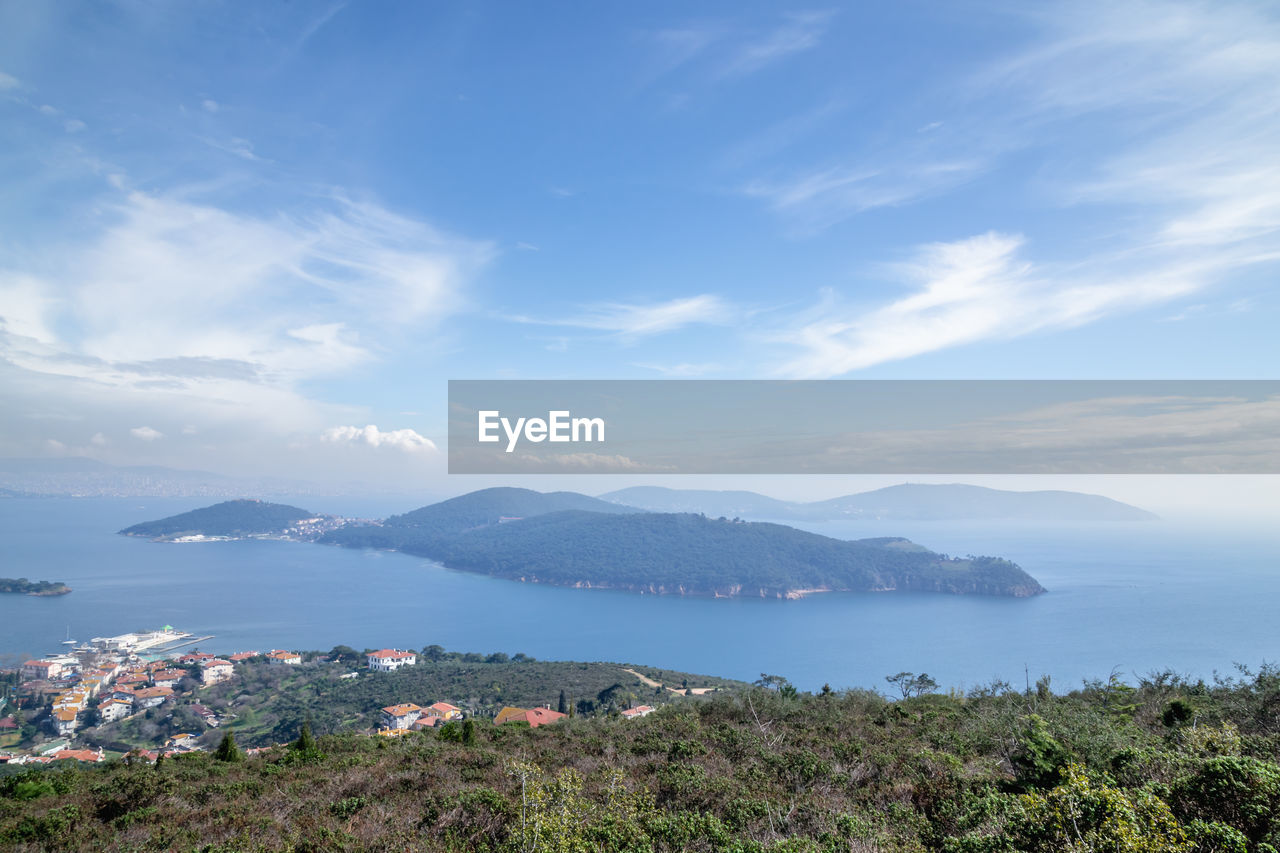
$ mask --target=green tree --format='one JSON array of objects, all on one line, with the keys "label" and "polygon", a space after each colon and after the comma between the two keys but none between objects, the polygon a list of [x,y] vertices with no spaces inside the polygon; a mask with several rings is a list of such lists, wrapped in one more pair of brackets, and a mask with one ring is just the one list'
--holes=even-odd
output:
[{"label": "green tree", "polygon": [[560,714],[568,714],[568,701],[566,693],[563,689],[559,692],[559,697],[557,709]]},{"label": "green tree", "polygon": [[225,762],[232,763],[236,763],[244,760],[244,754],[237,746],[233,732],[228,729],[225,733],[219,745],[214,754],[215,759]]}]

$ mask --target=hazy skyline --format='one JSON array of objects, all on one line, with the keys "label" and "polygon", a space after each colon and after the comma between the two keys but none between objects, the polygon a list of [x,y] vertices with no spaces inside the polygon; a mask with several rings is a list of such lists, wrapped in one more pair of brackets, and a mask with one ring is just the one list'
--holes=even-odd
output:
[{"label": "hazy skyline", "polygon": [[145,4],[0,4],[0,457],[84,455],[117,465],[146,464],[338,482],[354,478],[451,494],[467,488],[442,476],[448,378],[1273,378],[1280,311],[1272,285],[1280,252],[1280,19],[1259,4],[1116,3],[1030,8],[1022,4],[897,5],[863,9],[737,4],[600,7]]}]

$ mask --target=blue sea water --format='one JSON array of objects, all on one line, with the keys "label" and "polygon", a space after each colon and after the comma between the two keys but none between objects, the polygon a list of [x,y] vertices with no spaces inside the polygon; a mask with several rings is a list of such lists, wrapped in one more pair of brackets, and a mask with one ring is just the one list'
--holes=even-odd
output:
[{"label": "blue sea water", "polygon": [[[798,526],[841,539],[899,534],[950,555],[991,554],[1014,559],[1050,590],[1033,599],[915,594],[820,595],[798,601],[682,598],[529,585],[459,572],[411,556],[272,541],[161,544],[115,535],[120,528],[205,505],[206,499],[7,499],[0,502],[0,575],[65,581],[75,592],[59,597],[0,596],[0,663],[56,651],[67,635],[79,640],[168,625],[199,635],[215,635],[200,648],[218,652],[274,648],[327,650],[333,646],[418,648],[435,643],[457,651],[524,653],[543,659],[612,660],[753,680],[765,672],[785,675],[803,689],[885,686],[884,675],[904,670],[927,672],[944,686],[969,687],[1000,677],[1016,684],[1048,674],[1058,690],[1117,671],[1125,679],[1167,668],[1198,678],[1231,671],[1234,661],[1255,666],[1280,654],[1275,608],[1280,599],[1280,530],[1234,529],[1180,521],[1093,525],[982,523],[833,522]],[[379,515],[407,507],[370,507],[306,498],[295,502],[319,511]]]}]

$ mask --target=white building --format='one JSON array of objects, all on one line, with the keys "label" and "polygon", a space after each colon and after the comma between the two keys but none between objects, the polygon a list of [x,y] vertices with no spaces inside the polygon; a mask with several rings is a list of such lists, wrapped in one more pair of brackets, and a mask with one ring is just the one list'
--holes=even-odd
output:
[{"label": "white building", "polygon": [[411,666],[416,664],[416,654],[409,651],[390,649],[381,649],[367,655],[367,661],[368,669],[374,671],[388,672],[393,671],[403,666]]},{"label": "white building", "polygon": [[132,711],[132,702],[111,698],[105,700],[98,705],[99,718],[105,723],[115,722],[130,715]]},{"label": "white building", "polygon": [[419,718],[423,710],[420,706],[410,703],[403,703],[382,709],[382,720],[384,728],[393,729],[409,729]]},{"label": "white building", "polygon": [[215,659],[203,662],[200,680],[206,685],[216,684],[231,678],[234,670],[233,664],[229,661],[220,659]]}]

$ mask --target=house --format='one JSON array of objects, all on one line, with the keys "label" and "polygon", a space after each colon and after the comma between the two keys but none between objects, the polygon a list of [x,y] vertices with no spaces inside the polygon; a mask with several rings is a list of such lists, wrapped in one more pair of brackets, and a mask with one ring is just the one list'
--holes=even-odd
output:
[{"label": "house", "polygon": [[503,708],[495,719],[495,724],[524,721],[532,728],[558,721],[567,715],[543,707],[531,709],[526,709],[508,706]]},{"label": "house", "polygon": [[266,655],[269,664],[274,665],[299,665],[302,661],[300,655],[294,652],[279,650],[273,650]]},{"label": "house", "polygon": [[207,661],[215,659],[216,656],[208,653],[194,652],[178,658],[178,662],[184,664],[191,664],[193,663],[202,664]]},{"label": "house", "polygon": [[429,706],[426,710],[428,714],[440,717],[445,720],[459,720],[463,718],[462,709],[445,702],[438,702]]},{"label": "house", "polygon": [[233,654],[227,659],[233,663],[237,663],[245,661],[260,655],[259,651],[246,651]]},{"label": "house", "polygon": [[64,708],[54,712],[52,716],[53,728],[59,736],[68,737],[74,734],[78,726],[78,711],[70,708]]},{"label": "house", "polygon": [[173,689],[165,686],[156,686],[137,690],[134,695],[135,704],[141,709],[157,707],[173,695]]},{"label": "house", "polygon": [[161,686],[175,688],[182,679],[188,676],[188,671],[180,669],[161,669],[153,671],[151,678],[153,686]]},{"label": "house", "polygon": [[416,664],[416,654],[412,652],[393,649],[381,649],[367,654],[367,665],[369,670],[374,671],[388,672],[393,671],[403,666],[411,666]]},{"label": "house", "polygon": [[211,727],[216,727],[220,724],[216,712],[201,704],[192,704],[186,707],[188,711],[197,716],[207,725]]},{"label": "house", "polygon": [[183,750],[193,749],[197,746],[198,740],[197,735],[188,733],[182,733],[171,736],[166,743],[166,748],[172,749]]},{"label": "house", "polygon": [[132,702],[114,698],[110,698],[101,702],[98,707],[99,718],[105,723],[111,723],[128,716],[132,713]]},{"label": "house", "polygon": [[655,708],[647,705],[640,705],[640,706],[622,711],[621,714],[625,719],[636,719],[644,717],[654,712]]},{"label": "house", "polygon": [[54,680],[63,676],[64,670],[62,663],[52,660],[29,660],[23,663],[21,670],[21,677],[25,680]]},{"label": "house", "polygon": [[221,659],[212,659],[202,662],[201,679],[206,686],[216,684],[231,678],[234,671],[233,665],[230,661]]},{"label": "house", "polygon": [[54,760],[75,760],[90,763],[96,763],[104,760],[103,750],[100,747],[98,750],[78,749],[63,749],[53,753],[50,757]]},{"label": "house", "polygon": [[389,729],[407,729],[417,722],[423,711],[421,707],[411,703],[403,703],[391,706],[382,709],[382,719],[383,727]]}]

